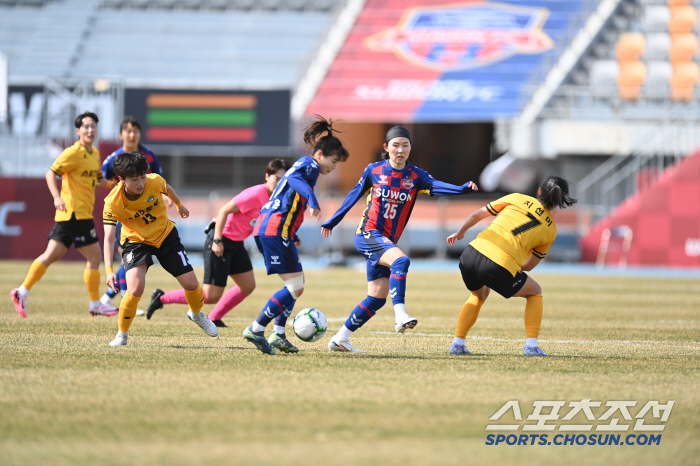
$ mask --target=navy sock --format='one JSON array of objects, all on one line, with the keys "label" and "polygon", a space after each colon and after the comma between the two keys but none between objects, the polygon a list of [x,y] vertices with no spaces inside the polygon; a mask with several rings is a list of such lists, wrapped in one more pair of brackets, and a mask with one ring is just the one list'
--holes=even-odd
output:
[{"label": "navy sock", "polygon": [[116,296],[117,292],[112,289],[111,287],[107,287],[107,289],[105,293],[110,299],[112,299]]},{"label": "navy sock", "polygon": [[381,299],[369,296],[367,298],[358,304],[346,321],[345,326],[350,330],[354,332],[367,322],[370,318],[374,316],[377,310],[378,310],[386,303],[386,299]]},{"label": "navy sock", "polygon": [[125,270],[124,265],[121,265],[121,266],[117,272],[116,271],[116,276],[118,280],[121,292],[125,292],[127,290]]},{"label": "navy sock", "polygon": [[390,294],[392,298],[393,305],[405,303],[406,282],[406,278],[410,262],[409,257],[403,256],[393,261],[391,268],[391,273],[389,281]]},{"label": "navy sock", "polygon": [[285,287],[272,295],[256,320],[259,324],[266,327],[271,321],[279,316],[284,316],[284,324],[291,313],[296,301],[286,287]]}]

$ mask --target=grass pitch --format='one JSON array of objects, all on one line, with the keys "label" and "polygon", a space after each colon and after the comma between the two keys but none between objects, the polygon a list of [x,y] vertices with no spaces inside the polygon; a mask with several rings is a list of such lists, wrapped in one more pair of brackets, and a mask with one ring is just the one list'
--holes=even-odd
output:
[{"label": "grass pitch", "polygon": [[[185,315],[187,307],[174,305],[158,310],[151,321],[136,317],[127,347],[112,348],[107,345],[117,330],[117,318],[90,317],[81,263],[60,262],[52,266],[30,294],[27,320],[20,319],[6,296],[0,303],[0,465],[88,465],[283,464],[294,465],[629,464],[700,464],[700,284],[694,280],[588,277],[532,274],[544,288],[545,312],[539,345],[550,355],[547,359],[522,357],[524,299],[490,296],[466,342],[473,355],[466,357],[447,356],[458,313],[468,294],[458,273],[409,273],[408,311],[420,320],[415,332],[402,336],[393,334],[393,312],[389,303],[352,339],[355,346],[368,352],[362,356],[327,352],[327,341],[366,293],[364,273],[340,268],[307,272],[307,288],[295,308],[319,307],[329,319],[329,332],[320,342],[309,344],[290,338],[303,351],[296,355],[264,356],[240,336],[281,282],[256,270],[258,289],[223,320],[232,328],[221,329],[219,340],[206,337]],[[530,446],[486,445],[488,419],[508,400],[519,400],[525,422],[535,400],[639,400],[634,415],[647,400],[676,401],[659,446]],[[30,262],[0,262],[4,296],[23,281]],[[178,283],[158,266],[148,272],[146,292],[140,307],[144,309],[154,288],[173,289]]]}]

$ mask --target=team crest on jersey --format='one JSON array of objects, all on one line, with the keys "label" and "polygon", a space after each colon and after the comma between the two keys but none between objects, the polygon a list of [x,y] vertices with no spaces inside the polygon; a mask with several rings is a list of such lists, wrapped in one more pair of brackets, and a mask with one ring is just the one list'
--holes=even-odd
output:
[{"label": "team crest on jersey", "polygon": [[414,185],[414,183],[412,179],[410,178],[404,178],[403,180],[402,178],[401,188],[404,189],[409,189],[407,190],[413,189]]},{"label": "team crest on jersey", "polygon": [[97,238],[96,230],[94,228],[90,230],[90,234],[92,238]]},{"label": "team crest on jersey", "polygon": [[389,177],[386,175],[382,174],[381,176],[380,174],[380,181],[379,179],[380,184],[389,184]]},{"label": "team crest on jersey", "polygon": [[132,252],[128,252],[125,258],[126,262],[130,264],[133,260],[133,254]]},{"label": "team crest on jersey", "polygon": [[442,72],[479,68],[501,61],[518,54],[537,54],[549,49],[553,46],[552,39],[541,29],[549,16],[549,10],[545,8],[522,6],[493,2],[474,2],[432,7],[420,7],[408,8],[397,26],[388,28],[365,39],[365,45],[375,52],[394,52],[398,58],[414,65]]},{"label": "team crest on jersey", "polygon": [[150,196],[147,200],[147,202],[150,202],[154,200],[155,199],[154,196]]},{"label": "team crest on jersey", "polygon": [[383,242],[386,243],[391,243],[392,241],[388,238],[384,236],[383,237]]}]

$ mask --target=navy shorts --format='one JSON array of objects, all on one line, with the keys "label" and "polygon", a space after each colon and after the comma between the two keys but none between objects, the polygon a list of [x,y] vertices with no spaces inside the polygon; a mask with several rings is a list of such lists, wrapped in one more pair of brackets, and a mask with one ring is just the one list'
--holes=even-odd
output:
[{"label": "navy shorts", "polygon": [[509,270],[496,263],[469,245],[464,251],[460,258],[459,266],[464,283],[470,291],[476,291],[485,286],[489,287],[505,298],[508,299],[518,292],[524,285],[528,277],[526,273],[519,271],[514,277]]},{"label": "navy shorts", "polygon": [[77,220],[74,213],[68,221],[55,222],[55,223],[48,237],[49,240],[55,240],[63,243],[68,249],[73,243],[78,248],[90,245],[98,242],[98,238],[93,219],[89,219]]},{"label": "navy shorts", "polygon": [[296,247],[292,239],[278,236],[254,236],[258,249],[263,255],[268,275],[301,272],[303,271],[301,262],[298,255]]},{"label": "navy shorts", "polygon": [[253,270],[251,261],[242,241],[234,241],[224,236],[222,238],[222,243],[224,250],[223,254],[220,258],[213,253],[212,249],[214,234],[214,228],[208,234],[205,242],[203,255],[204,259],[204,275],[203,284],[225,287],[227,283],[228,276],[235,275],[248,272]]},{"label": "navy shorts", "polygon": [[371,230],[355,236],[354,240],[357,251],[365,256],[367,263],[367,281],[371,282],[380,278],[388,278],[392,272],[389,267],[378,265],[378,262],[385,252],[393,248],[398,247],[391,240],[387,238],[380,232],[376,230]]}]

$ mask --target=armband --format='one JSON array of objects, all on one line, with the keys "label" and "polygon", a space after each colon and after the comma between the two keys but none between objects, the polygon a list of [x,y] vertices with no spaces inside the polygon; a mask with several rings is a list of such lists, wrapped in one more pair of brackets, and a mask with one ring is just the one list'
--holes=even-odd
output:
[{"label": "armband", "polygon": [[105,274],[114,273],[113,271],[113,267],[109,266],[110,267],[105,267],[105,271],[107,273]]},{"label": "armband", "polygon": [[176,206],[178,209],[182,207],[182,202],[180,202],[176,204]]}]

